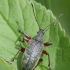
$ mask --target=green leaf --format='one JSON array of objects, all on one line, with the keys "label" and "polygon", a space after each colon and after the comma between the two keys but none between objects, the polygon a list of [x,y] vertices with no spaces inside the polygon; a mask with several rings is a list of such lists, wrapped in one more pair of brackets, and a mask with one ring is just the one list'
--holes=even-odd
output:
[{"label": "green leaf", "polygon": [[[38,30],[39,30],[38,23],[40,26],[40,28],[45,28],[48,24],[52,22],[56,19],[50,10],[45,10],[47,9],[34,1],[30,0],[32,1],[26,0],[7,0],[9,1],[5,0],[0,0],[0,56],[4,58],[5,60],[10,61],[14,56],[18,50],[16,46],[15,42],[21,34],[18,32],[18,28],[19,28],[16,22],[18,22],[20,26],[23,30],[25,32],[32,37],[36,35]],[[45,47],[45,49],[50,55],[51,65],[50,63],[52,70],[69,70],[70,63],[70,59],[68,58],[70,58],[69,54],[70,50],[70,43],[69,39],[65,34],[64,30],[61,27],[59,22],[57,21],[56,23],[51,26],[50,27],[45,33],[44,36],[44,42],[49,41],[50,41],[54,44],[53,45],[49,47]],[[43,57],[43,62],[38,66],[37,66],[35,70],[48,70],[48,59],[45,54],[44,56],[43,54],[42,59]],[[20,53],[17,58],[17,60],[14,60],[16,61],[11,64],[13,65],[9,65],[15,70],[17,69],[20,70],[21,66],[20,65],[22,54],[23,53]],[[37,21],[39,22],[37,23],[34,16],[33,11],[31,4],[31,1],[34,5],[34,7]],[[8,69],[11,70],[11,69],[12,68]]]}]

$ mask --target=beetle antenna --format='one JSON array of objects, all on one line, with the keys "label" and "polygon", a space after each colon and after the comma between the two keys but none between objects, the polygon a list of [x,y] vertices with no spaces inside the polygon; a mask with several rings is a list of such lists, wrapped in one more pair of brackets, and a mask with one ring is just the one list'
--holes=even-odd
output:
[{"label": "beetle antenna", "polygon": [[58,17],[60,17],[64,14],[60,14],[55,20],[44,28],[43,31],[45,31],[52,25],[60,18]]},{"label": "beetle antenna", "polygon": [[34,11],[34,6],[31,1],[31,4],[33,11],[34,16],[37,23],[39,27],[40,30],[40,26],[36,18],[35,9]]},{"label": "beetle antenna", "polygon": [[19,28],[19,30],[23,31],[18,22],[16,21],[17,24]]}]

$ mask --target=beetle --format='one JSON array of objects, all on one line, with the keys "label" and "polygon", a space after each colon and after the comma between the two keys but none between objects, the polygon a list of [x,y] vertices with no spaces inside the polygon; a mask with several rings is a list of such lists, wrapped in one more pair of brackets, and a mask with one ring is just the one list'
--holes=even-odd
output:
[{"label": "beetle", "polygon": [[[22,57],[21,64],[21,70],[34,70],[36,67],[37,66],[44,60],[41,58],[40,59],[41,54],[45,54],[48,55],[48,64],[49,70],[52,70],[50,66],[50,58],[49,53],[45,50],[43,50],[44,46],[48,46],[53,44],[50,42],[43,43],[43,36],[46,30],[46,28],[47,28],[55,22],[57,22],[55,21],[59,19],[57,18],[54,22],[49,24],[48,26],[43,29],[38,29],[40,30],[36,33],[38,34],[36,35],[32,38],[28,35],[21,30],[23,29],[21,29],[18,31],[26,37],[24,38],[24,37],[18,41],[23,42],[24,42],[24,40],[27,42],[28,42],[28,44],[26,48],[22,48],[21,46],[21,48],[17,53],[13,59],[10,61],[14,61],[14,60],[16,56],[19,52],[20,51],[22,51],[24,53]],[[59,16],[60,17],[62,14]]]},{"label": "beetle", "polygon": [[[37,66],[44,60],[41,58],[41,54],[45,54],[48,55],[48,64],[49,70],[52,70],[50,66],[50,58],[49,53],[45,50],[43,50],[44,46],[48,46],[53,44],[50,42],[43,43],[43,36],[45,32],[48,28],[49,27],[59,19],[57,17],[56,20],[48,25],[48,26],[43,29],[39,28],[39,30],[36,35],[32,38],[30,36],[23,32],[23,31],[20,27],[19,25],[19,29],[20,28],[19,32],[25,36],[25,39],[24,37],[18,41],[23,42],[25,41],[29,43],[28,44],[26,48],[22,48],[21,46],[21,48],[17,53],[13,59],[10,61],[14,61],[14,60],[16,56],[19,52],[20,51],[22,51],[24,53],[22,57],[21,64],[21,70],[34,70],[36,67]],[[31,2],[32,8],[33,6],[33,5]],[[59,16],[60,17],[62,14]],[[36,19],[36,17],[34,18]],[[33,10],[34,10],[35,9],[33,9]],[[35,17],[35,14],[34,15]],[[37,21],[38,20],[36,20],[36,21]]]}]

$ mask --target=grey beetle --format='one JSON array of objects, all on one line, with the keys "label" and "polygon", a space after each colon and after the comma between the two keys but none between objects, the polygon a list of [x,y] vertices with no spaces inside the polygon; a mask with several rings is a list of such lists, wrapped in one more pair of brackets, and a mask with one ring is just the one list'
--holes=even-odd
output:
[{"label": "grey beetle", "polygon": [[[46,28],[49,29],[47,28],[58,20],[56,17],[56,20],[48,25],[48,26],[43,29],[38,29],[40,30],[36,33],[38,34],[36,35],[32,38],[28,35],[21,30],[23,29],[21,29],[18,31],[26,37],[27,38],[23,38],[19,41],[24,42],[24,39],[27,43],[28,41],[28,44],[26,48],[27,49],[23,48],[20,49],[12,60],[13,62],[15,58],[19,52],[20,51],[22,51],[24,53],[22,57],[21,64],[21,70],[33,70],[37,67],[36,66],[40,65],[38,64],[44,60],[41,58],[40,59],[41,55],[41,54],[45,54],[48,55],[48,64],[49,70],[53,70],[50,68],[50,57],[48,52],[44,50],[43,51],[44,46],[48,46],[53,44],[50,42],[43,43],[43,37],[44,33],[46,30]],[[59,17],[63,15],[61,13],[61,15]],[[20,29],[20,26],[19,27]]]},{"label": "grey beetle", "polygon": [[[41,54],[45,54],[48,55],[48,64],[49,70],[51,70],[50,65],[50,57],[47,51],[43,50],[44,46],[48,46],[53,44],[50,42],[43,43],[43,38],[44,32],[49,28],[47,27],[51,27],[49,26],[51,25],[57,21],[59,19],[55,18],[57,19],[53,22],[43,29],[40,29],[39,27],[39,31],[37,33],[37,35],[36,35],[32,38],[28,35],[21,30],[23,29],[21,29],[18,31],[26,37],[27,38],[21,38],[23,39],[19,41],[23,42],[25,40],[27,43],[28,41],[28,44],[26,48],[25,50],[25,48],[21,48],[17,53],[16,55],[17,55],[19,51],[22,51],[24,53],[22,57],[21,64],[21,70],[34,70],[36,66],[38,66],[41,61],[42,63],[43,59],[39,57],[41,57]],[[12,60],[13,62],[16,56],[15,56]],[[33,5],[31,2],[32,8],[33,6]],[[60,17],[62,14],[59,16]],[[34,18],[36,19],[36,17]],[[33,9],[33,10],[34,10],[35,9]],[[35,14],[34,15],[35,17]],[[38,20],[36,20],[36,21],[37,21]]]}]

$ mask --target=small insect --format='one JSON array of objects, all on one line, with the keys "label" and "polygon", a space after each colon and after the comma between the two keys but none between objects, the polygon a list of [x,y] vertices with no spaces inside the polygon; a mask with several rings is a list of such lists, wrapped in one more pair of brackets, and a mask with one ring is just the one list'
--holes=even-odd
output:
[{"label": "small insect", "polygon": [[[32,39],[30,36],[23,32],[21,28],[20,27],[19,25],[20,30],[18,31],[26,37],[24,39],[24,36],[21,40],[20,38],[20,42],[24,42],[24,41],[28,42],[28,44],[26,48],[27,49],[23,48],[20,49],[12,60],[13,62],[15,58],[19,52],[20,51],[22,51],[24,53],[22,57],[21,64],[21,70],[33,70],[44,60],[41,58],[41,54],[45,54],[48,55],[48,64],[49,70],[52,70],[50,66],[50,58],[49,53],[45,50],[43,50],[44,46],[48,46],[53,44],[50,42],[43,43],[43,36],[45,32],[48,28],[49,27],[58,20],[58,18],[53,22],[48,25],[48,26],[43,29],[39,28],[39,31],[37,32],[37,36],[36,34]],[[33,8],[33,4],[31,3],[32,8]],[[59,16],[60,17],[62,14]],[[32,10],[34,11],[34,9]],[[36,19],[36,17],[34,18]],[[34,13],[35,12],[33,12],[33,13]],[[34,15],[35,17],[35,14]],[[37,21],[38,20],[36,20],[36,21]]]},{"label": "small insect", "polygon": [[[22,48],[20,49],[12,60],[13,62],[15,58],[19,52],[20,51],[22,51],[24,53],[22,57],[21,64],[21,70],[33,70],[44,60],[41,58],[41,54],[49,55],[48,56],[48,64],[49,70],[52,70],[50,66],[50,58],[49,53],[45,50],[43,50],[44,46],[48,46],[53,44],[50,42],[43,43],[43,36],[46,30],[59,19],[57,17],[55,21],[51,23],[43,29],[39,28],[39,31],[37,32],[37,36],[36,34],[32,39],[30,36],[23,32],[19,25],[18,25],[20,29],[19,32],[25,36],[25,39],[24,36],[21,40],[20,38],[20,42],[24,42],[24,41],[28,42],[28,44],[26,48]],[[58,17],[62,16],[62,14],[59,16]],[[32,6],[33,8],[33,3]],[[36,18],[36,17],[35,16],[35,18]],[[36,19],[36,21],[37,21],[37,20]]]},{"label": "small insect", "polygon": [[[23,37],[21,41],[20,39],[20,41],[24,42],[24,40],[27,42],[28,42],[28,44],[26,48],[25,50],[25,48],[21,48],[20,51],[22,51],[24,53],[22,57],[21,64],[21,70],[34,70],[36,67],[37,66],[44,60],[40,57],[42,53],[43,54],[49,55],[48,56],[48,64],[49,70],[52,70],[50,66],[50,58],[49,53],[45,50],[43,50],[44,46],[48,46],[53,44],[50,42],[43,43],[43,37],[45,30],[46,32],[47,27],[48,27],[52,24],[49,24],[49,25],[43,29],[38,29],[40,30],[36,33],[38,34],[36,35],[32,38],[21,30],[18,31],[23,34],[26,38],[25,39]],[[54,23],[53,21],[52,25]],[[15,59],[14,57],[13,61]],[[59,16],[60,17],[62,14]],[[56,18],[56,20],[57,20],[57,19]]]}]

